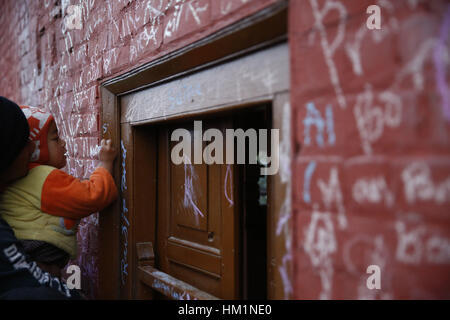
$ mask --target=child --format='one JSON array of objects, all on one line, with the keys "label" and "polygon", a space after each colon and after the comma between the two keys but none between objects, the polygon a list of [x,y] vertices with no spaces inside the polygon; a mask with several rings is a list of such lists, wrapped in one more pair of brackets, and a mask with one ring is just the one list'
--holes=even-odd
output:
[{"label": "child", "polygon": [[31,157],[30,170],[27,176],[14,182],[0,195],[0,215],[12,227],[17,238],[21,240],[26,252],[37,262],[42,269],[58,276],[69,260],[75,258],[77,249],[76,234],[79,219],[102,210],[115,200],[118,192],[112,176],[113,162],[117,153],[111,146],[111,141],[101,141],[101,147],[99,153],[100,166],[95,170],[87,181],[81,181],[60,170],[66,165],[65,150],[65,143],[59,136],[55,121],[52,115],[37,108],[29,107],[21,107],[28,121],[30,128],[30,139],[35,143],[35,149]]}]

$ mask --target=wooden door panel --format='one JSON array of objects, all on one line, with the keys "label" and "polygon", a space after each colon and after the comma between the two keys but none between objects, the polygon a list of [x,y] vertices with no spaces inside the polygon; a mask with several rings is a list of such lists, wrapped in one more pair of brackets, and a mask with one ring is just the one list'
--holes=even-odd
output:
[{"label": "wooden door panel", "polygon": [[193,269],[195,269],[201,272],[205,271],[220,278],[221,270],[221,256],[204,251],[199,250],[188,246],[180,245],[169,240],[168,245],[167,251],[168,259],[176,263],[182,264]]},{"label": "wooden door panel", "polygon": [[200,290],[208,293],[219,298],[223,298],[222,291],[223,281],[221,277],[217,277],[215,274],[211,274],[204,270],[200,270],[189,266],[176,263],[170,263],[170,272],[166,272],[175,278],[185,282],[191,285]]},{"label": "wooden door panel", "polygon": [[[234,235],[226,237],[222,235],[223,230],[234,230],[223,224],[234,224],[235,213],[233,207],[230,211],[230,204],[223,201],[223,197],[225,177],[223,174],[225,165],[217,164],[212,165],[202,164],[186,164],[174,165],[170,159],[171,148],[178,142],[168,141],[172,128],[160,135],[160,143],[159,152],[164,154],[159,166],[161,187],[159,191],[159,197],[161,205],[158,209],[158,216],[161,222],[157,240],[161,262],[158,268],[174,277],[211,294],[223,298],[234,298],[235,282],[225,281],[224,273],[235,273],[237,269],[232,267],[225,271],[224,266],[234,266],[237,254],[237,250]],[[217,122],[207,121],[204,130],[211,126],[224,129],[226,121],[222,120]],[[183,127],[192,132],[192,122],[177,127]],[[231,251],[224,259],[224,247]],[[224,239],[232,243],[224,243]]]},{"label": "wooden door panel", "polygon": [[[216,237],[220,232],[220,225],[221,213],[220,202],[215,201],[214,195],[217,191],[218,185],[211,185],[210,181],[219,174],[217,166],[181,164],[182,165],[175,165],[171,164],[170,167],[172,198],[171,203],[171,219],[169,231],[169,237],[173,236],[179,239],[183,239],[206,246],[220,250],[220,237]],[[181,170],[184,174],[179,174]]]},{"label": "wooden door panel", "polygon": [[197,165],[187,164],[175,165],[171,164],[171,193],[173,198],[172,215],[173,220],[171,226],[175,228],[170,231],[177,233],[183,233],[183,229],[187,227],[202,232],[208,232],[207,223],[208,217],[207,198],[208,194],[207,185],[207,169],[206,165]]}]

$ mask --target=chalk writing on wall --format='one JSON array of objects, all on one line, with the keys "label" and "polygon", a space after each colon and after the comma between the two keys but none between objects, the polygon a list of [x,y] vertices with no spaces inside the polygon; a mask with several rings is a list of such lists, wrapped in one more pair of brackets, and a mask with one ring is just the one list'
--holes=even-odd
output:
[{"label": "chalk writing on wall", "polygon": [[420,221],[406,221],[406,219],[399,219],[394,226],[397,233],[398,241],[395,255],[397,260],[403,263],[408,264],[417,265],[425,263],[434,264],[450,264],[450,239],[436,232],[429,230],[425,225],[420,225]]},{"label": "chalk writing on wall", "polygon": [[370,39],[375,43],[379,43],[388,36],[392,32],[398,31],[399,27],[397,18],[393,14],[395,9],[392,3],[384,0],[378,0],[377,5],[385,10],[390,15],[385,15],[382,28],[379,30],[369,30],[365,24],[361,24],[361,26],[355,34],[353,41],[348,41],[345,45],[346,52],[352,64],[353,71],[355,75],[360,76],[364,75],[364,70],[361,53],[361,48],[363,40]]},{"label": "chalk writing on wall", "polygon": [[[331,79],[337,98],[339,104],[342,108],[346,108],[347,104],[341,85],[339,77],[333,57],[337,49],[343,42],[345,34],[347,12],[344,5],[337,1],[326,1],[321,10],[317,0],[310,0],[310,4],[313,10],[313,14],[315,19],[315,27],[318,31],[320,36],[320,41],[324,54],[326,63],[328,67]],[[332,42],[329,42],[325,27],[323,22],[326,15],[332,10],[336,10],[340,17],[336,35]]]},{"label": "chalk writing on wall", "polygon": [[[174,10],[175,10],[172,16],[170,16],[167,22],[165,27],[163,36],[165,41],[167,41],[175,35],[179,31],[180,27],[184,23],[189,23],[190,20],[194,20],[197,25],[202,25],[202,15],[208,12],[209,7],[209,3],[191,2],[186,2],[182,3],[178,3],[173,6]],[[180,23],[183,19],[183,23]]]},{"label": "chalk writing on wall", "polygon": [[413,204],[420,201],[432,201],[438,204],[442,204],[450,202],[450,176],[440,183],[433,182],[429,166],[422,162],[415,162],[408,165],[402,172],[402,178],[404,186],[404,196],[408,203]]},{"label": "chalk writing on wall", "polygon": [[130,225],[128,218],[128,211],[127,206],[126,199],[123,193],[127,190],[126,169],[126,161],[127,151],[122,140],[121,139],[122,161],[122,174],[121,185],[122,199],[121,222],[121,230],[122,244],[123,248],[121,256],[121,266],[120,264],[121,272],[121,281],[123,286],[126,282],[128,274],[128,229]]},{"label": "chalk writing on wall", "polygon": [[333,224],[330,213],[324,212],[314,211],[311,216],[311,221],[306,231],[305,236],[304,247],[306,252],[309,256],[313,267],[315,267],[318,271],[321,282],[322,288],[319,298],[322,299],[330,299],[331,297],[333,276],[334,272],[332,265],[332,255],[336,252],[337,247]]},{"label": "chalk writing on wall", "polygon": [[353,185],[352,190],[352,194],[355,201],[360,204],[365,203],[377,204],[378,203],[384,203],[388,207],[393,207],[395,200],[395,196],[393,192],[389,188],[386,181],[385,177],[381,176],[370,178],[359,178]]},{"label": "chalk writing on wall", "polygon": [[[311,137],[310,135],[312,126],[315,126],[317,130],[315,141],[319,147],[324,147],[326,142],[327,145],[334,145],[336,140],[334,129],[333,111],[331,105],[327,105],[325,114],[326,114],[325,120],[312,102],[306,104],[307,113],[303,121],[304,129],[304,142],[307,146],[311,145]],[[325,143],[324,134],[326,130],[328,138]]]},{"label": "chalk writing on wall", "polygon": [[347,229],[347,223],[346,211],[344,206],[342,190],[340,185],[338,171],[337,167],[332,167],[330,171],[330,175],[328,181],[325,181],[321,179],[317,180],[317,184],[321,192],[322,201],[327,209],[335,207],[337,211],[337,216],[338,222],[340,229]]},{"label": "chalk writing on wall", "polygon": [[315,161],[311,161],[308,165],[306,171],[305,169],[304,177],[304,181],[303,198],[305,203],[311,203],[310,187],[311,183],[311,179],[313,174],[316,167],[316,163]]},{"label": "chalk writing on wall", "polygon": [[[350,125],[354,124],[359,135],[362,155],[352,155],[347,158],[340,156],[309,156],[299,159],[307,164],[302,176],[303,191],[300,201],[311,206],[313,210],[310,222],[304,230],[303,247],[320,279],[321,289],[320,298],[333,298],[333,265],[338,248],[343,251],[343,259],[347,270],[360,278],[356,290],[357,297],[363,299],[393,299],[391,258],[401,263],[419,266],[426,264],[448,264],[450,253],[449,238],[438,228],[429,227],[425,222],[423,213],[395,212],[394,224],[390,227],[395,230],[397,242],[393,247],[387,245],[387,240],[383,234],[362,235],[357,233],[349,238],[336,237],[337,232],[347,228],[348,223],[340,184],[338,167],[333,165],[328,180],[323,178],[322,162],[337,162],[345,167],[358,157],[375,162],[375,158],[385,160],[385,150],[379,147],[398,142],[388,136],[393,132],[401,132],[404,125],[410,125],[412,113],[418,111],[419,106],[410,103],[417,97],[409,97],[408,93],[421,94],[428,86],[430,65],[435,67],[434,79],[444,119],[450,119],[450,98],[447,79],[449,50],[448,44],[450,25],[450,4],[443,5],[442,20],[438,25],[434,16],[419,10],[406,17],[398,14],[404,3],[381,0],[373,1],[383,9],[383,27],[379,30],[369,30],[364,21],[349,32],[350,19],[358,20],[349,16],[349,5],[342,0],[308,1],[315,21],[307,42],[311,46],[319,43],[332,87],[340,109],[331,109],[327,116],[327,109],[316,109],[316,101],[310,97],[304,106],[306,114],[302,120],[303,147],[317,146],[324,149],[335,145],[334,121],[344,109],[350,107],[353,115]],[[350,186],[350,195],[355,203],[368,206],[376,204],[390,209],[397,208],[396,201],[403,196],[407,205],[430,204],[441,206],[450,202],[450,177],[441,175],[437,181],[434,166],[427,162],[411,161],[395,172],[394,182],[400,180],[402,187],[396,188],[390,177],[383,174],[356,177]],[[376,60],[366,48],[387,47],[388,42],[398,38],[413,25],[427,25],[414,40],[414,50],[406,50],[400,53],[402,60],[398,72],[393,73],[384,86],[373,75]],[[378,264],[383,272],[383,292],[367,290],[359,256],[361,247],[364,247],[363,264]],[[338,58],[347,58],[355,78],[362,85],[357,89],[348,87],[338,69],[341,65],[336,63]],[[412,11],[416,9],[426,1],[408,0],[407,4]],[[411,45],[405,37],[402,48]],[[320,191],[320,195],[311,191],[316,185]],[[328,25],[329,19],[333,19],[333,26]],[[318,210],[319,205],[323,206],[325,210]]]},{"label": "chalk writing on wall", "polygon": [[232,11],[240,7],[238,6],[244,4],[245,4],[253,0],[240,0],[240,5],[237,1],[229,0],[219,0],[220,2],[220,10],[221,14],[225,15]]},{"label": "chalk writing on wall", "polygon": [[382,104],[382,106],[374,105],[374,95],[371,86],[367,85],[365,91],[357,96],[357,99],[353,110],[362,143],[363,151],[367,154],[373,154],[372,144],[376,141],[379,140],[383,133],[385,126],[392,127],[397,127],[400,125],[402,114],[402,101],[398,96],[391,92],[385,91],[378,95],[377,98]]}]

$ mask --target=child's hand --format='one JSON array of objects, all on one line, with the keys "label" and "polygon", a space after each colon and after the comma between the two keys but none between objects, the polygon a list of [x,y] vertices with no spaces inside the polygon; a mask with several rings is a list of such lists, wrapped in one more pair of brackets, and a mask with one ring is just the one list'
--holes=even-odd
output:
[{"label": "child's hand", "polygon": [[106,169],[112,174],[113,168],[113,163],[117,155],[117,150],[111,146],[112,141],[108,139],[109,140],[102,139],[101,141],[99,154],[100,166],[104,167]]}]

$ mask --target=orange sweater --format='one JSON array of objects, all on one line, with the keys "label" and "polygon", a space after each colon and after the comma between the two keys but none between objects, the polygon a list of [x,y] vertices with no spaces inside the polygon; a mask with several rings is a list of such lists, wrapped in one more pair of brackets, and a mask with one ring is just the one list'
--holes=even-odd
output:
[{"label": "orange sweater", "polygon": [[101,211],[117,198],[118,192],[113,179],[110,173],[105,169],[99,166],[92,174],[89,180],[81,181],[66,173],[60,170],[55,170],[51,172],[43,184],[41,200],[41,210],[46,213],[64,218],[66,228],[71,229],[76,221],[87,216],[95,212]]},{"label": "orange sweater", "polygon": [[99,167],[92,174],[89,180],[82,181],[56,168],[44,165],[40,165],[30,170],[27,176],[15,182],[6,189],[0,197],[0,214],[10,225],[13,229],[17,238],[23,240],[39,240],[48,242],[62,249],[70,254],[73,259],[76,255],[76,235],[78,220],[105,208],[117,198],[118,192],[112,176],[106,169]]}]

